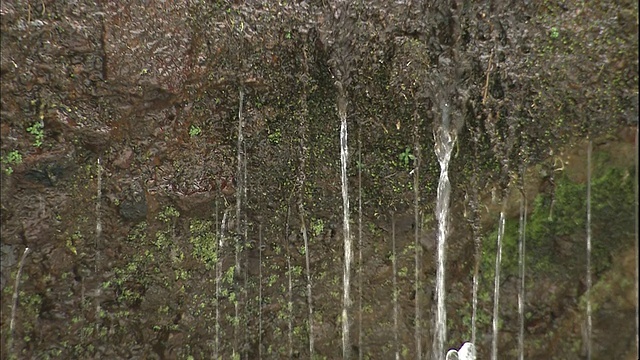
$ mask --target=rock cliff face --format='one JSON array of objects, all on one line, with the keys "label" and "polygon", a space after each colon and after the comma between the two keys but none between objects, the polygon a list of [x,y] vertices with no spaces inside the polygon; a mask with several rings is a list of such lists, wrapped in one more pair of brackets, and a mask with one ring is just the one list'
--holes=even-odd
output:
[{"label": "rock cliff face", "polygon": [[[587,352],[586,301],[592,301],[592,358],[636,358],[637,270],[637,28],[637,2],[595,1],[578,8],[552,4],[439,2],[431,5],[383,0],[359,4],[319,2],[139,2],[122,7],[120,3],[4,2],[0,5],[0,83],[2,359],[95,358],[126,359],[255,359],[310,358],[309,335],[314,335],[314,359],[333,359],[342,357],[343,234],[338,110],[346,113],[349,130],[348,177],[354,257],[350,309],[351,354],[365,359],[416,358],[417,340],[426,360],[432,345],[435,304],[436,194],[440,172],[433,139],[443,117],[459,130],[449,169],[452,187],[446,269],[447,348],[458,348],[471,337],[472,280],[476,263],[479,273],[476,351],[479,359],[490,357],[497,225],[503,194],[508,194],[502,267],[498,358],[516,358],[518,338],[518,233],[522,195],[526,198],[527,226],[524,350],[526,359],[581,359]],[[587,139],[592,140],[592,290],[587,292],[586,215]],[[26,246],[31,250],[17,279],[20,259]],[[311,282],[313,319],[309,320],[308,278]]]}]

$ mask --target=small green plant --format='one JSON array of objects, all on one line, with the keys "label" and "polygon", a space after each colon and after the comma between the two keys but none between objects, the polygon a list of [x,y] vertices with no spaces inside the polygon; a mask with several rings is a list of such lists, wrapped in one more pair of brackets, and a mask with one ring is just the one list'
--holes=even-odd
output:
[{"label": "small green plant", "polygon": [[44,125],[43,121],[38,121],[26,129],[27,132],[35,136],[35,140],[33,144],[35,147],[39,147],[43,144],[44,134]]},{"label": "small green plant", "polygon": [[416,158],[415,157],[411,152],[410,148],[407,146],[404,151],[399,156],[399,158],[402,164],[406,167],[408,167],[410,160],[414,160]]},{"label": "small green plant", "polygon": [[552,27],[550,30],[550,35],[551,39],[557,39],[559,36],[559,31],[556,27]]},{"label": "small green plant", "polygon": [[191,124],[189,131],[189,135],[192,137],[198,136],[201,135],[202,131],[201,128],[196,125]]},{"label": "small green plant", "polygon": [[312,219],[311,224],[311,228],[313,236],[317,236],[321,234],[324,230],[324,225],[325,227],[324,221],[321,219]]},{"label": "small green plant", "polygon": [[276,145],[280,143],[282,135],[280,129],[276,129],[275,131],[269,133],[268,135],[268,139],[270,143]]},{"label": "small green plant", "polygon": [[13,173],[13,169],[10,165],[17,165],[22,163],[22,155],[16,150],[10,151],[7,155],[2,158],[2,163],[3,163],[7,165],[5,169],[4,170],[7,175],[11,175]]}]

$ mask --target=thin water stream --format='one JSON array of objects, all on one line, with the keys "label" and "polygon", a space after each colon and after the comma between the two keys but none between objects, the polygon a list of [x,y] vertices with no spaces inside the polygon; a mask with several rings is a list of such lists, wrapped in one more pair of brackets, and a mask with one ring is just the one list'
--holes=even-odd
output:
[{"label": "thin water stream", "polygon": [[433,348],[433,359],[440,359],[444,358],[444,345],[446,341],[445,272],[446,242],[448,231],[448,215],[449,211],[450,185],[448,174],[448,169],[452,151],[455,140],[455,136],[450,129],[450,106],[445,102],[441,103],[442,117],[442,124],[437,130],[435,138],[435,152],[439,161],[441,170],[437,192],[436,216],[438,223],[437,252],[437,268],[436,287],[437,309]]},{"label": "thin water stream", "polygon": [[214,358],[218,358],[220,342],[220,290],[221,268],[221,261],[222,238],[220,221],[219,216],[219,198],[216,196],[215,203],[215,219],[216,227],[215,231],[216,237],[216,248],[215,253],[216,253],[215,276],[215,305],[216,303],[215,316],[216,321],[215,328],[214,351]]},{"label": "thin water stream", "polygon": [[497,348],[498,344],[499,305],[500,285],[500,276],[502,253],[503,238],[505,226],[506,209],[507,199],[508,197],[506,193],[504,196],[502,209],[500,215],[497,240],[497,249],[495,265],[494,290],[494,304],[493,308],[492,331],[493,336],[492,339],[492,343],[491,360],[498,360]]},{"label": "thin water stream", "polygon": [[586,203],[587,207],[586,236],[587,259],[586,260],[586,281],[587,285],[586,296],[586,308],[587,332],[586,336],[587,359],[591,360],[592,352],[592,320],[591,297],[592,280],[591,271],[591,251],[592,247],[591,238],[591,164],[592,142],[589,138],[587,150],[587,182]]},{"label": "thin water stream", "polygon": [[361,147],[362,149],[361,134],[361,125],[358,128],[358,284],[359,293],[358,296],[358,327],[359,331],[358,338],[359,353],[358,354],[359,360],[363,359],[364,352],[363,341],[362,317],[363,289],[363,278],[362,273],[363,267],[362,248],[363,250],[362,215],[362,154]]},{"label": "thin water stream", "polygon": [[[235,279],[240,278],[240,274],[241,268],[240,264],[241,242],[242,227],[241,214],[244,189],[244,176],[243,172],[244,168],[244,156],[243,145],[244,141],[243,134],[244,121],[243,114],[243,108],[244,94],[243,90],[239,90],[239,97],[238,124],[237,149],[237,174],[235,178],[237,183],[236,202],[236,225],[235,248],[235,265],[234,269]],[[239,302],[237,298],[234,302],[235,315],[234,322],[234,355],[237,354],[239,329],[240,322],[239,315]]]},{"label": "thin water stream", "polygon": [[420,233],[421,229],[420,222],[420,211],[419,207],[420,199],[419,173],[421,148],[420,145],[419,131],[420,119],[416,111],[414,115],[413,142],[414,140],[414,167],[412,171],[413,175],[414,203],[414,246],[415,250],[414,257],[415,269],[414,273],[415,279],[415,325],[414,334],[416,346],[416,360],[422,360],[422,331],[421,300],[422,286],[420,274],[422,273],[421,259],[422,257],[422,248],[420,244]]},{"label": "thin water stream", "polygon": [[262,281],[263,277],[262,270],[262,260],[263,256],[262,254],[263,248],[262,229],[262,225],[260,222],[258,231],[259,241],[259,283],[259,293],[258,297],[259,305],[258,315],[259,317],[258,321],[259,325],[258,332],[258,358],[261,360],[262,358],[262,347],[263,321],[262,317],[263,305],[263,286]]},{"label": "thin water stream", "polygon": [[525,254],[526,250],[526,232],[527,210],[527,203],[524,188],[525,183],[524,176],[524,169],[523,167],[521,182],[521,195],[520,212],[519,235],[519,271],[520,281],[518,297],[519,332],[518,341],[518,359],[523,360],[524,358],[524,310],[525,300],[526,266]]},{"label": "thin water stream", "polygon": [[350,305],[350,270],[352,254],[352,247],[350,231],[349,206],[348,183],[347,174],[348,152],[348,138],[346,108],[346,101],[344,94],[340,94],[338,104],[339,116],[341,121],[340,136],[341,164],[341,184],[343,204],[343,226],[344,248],[343,281],[342,337],[343,355],[343,359],[350,359],[349,328],[350,323],[348,313]]},{"label": "thin water stream", "polygon": [[398,324],[398,296],[397,273],[397,258],[396,247],[395,224],[395,217],[393,212],[391,216],[392,242],[392,273],[393,295],[392,297],[393,301],[393,313],[394,343],[395,359],[399,360],[400,358],[398,332],[399,331]]}]

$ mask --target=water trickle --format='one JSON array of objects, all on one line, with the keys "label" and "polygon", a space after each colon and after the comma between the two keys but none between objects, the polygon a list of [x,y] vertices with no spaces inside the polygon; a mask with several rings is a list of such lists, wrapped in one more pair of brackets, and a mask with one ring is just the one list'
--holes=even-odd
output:
[{"label": "water trickle", "polygon": [[215,302],[216,306],[215,315],[216,319],[215,330],[214,353],[214,359],[218,358],[220,342],[220,305],[219,301],[220,297],[220,287],[222,259],[221,252],[223,243],[219,215],[219,200],[216,196],[215,203],[215,212],[216,234],[216,253],[215,278]]},{"label": "water trickle", "polygon": [[[236,225],[235,248],[235,265],[234,269],[235,277],[239,279],[241,272],[240,259],[240,255],[242,248],[241,234],[243,234],[242,209],[243,203],[243,195],[245,194],[244,185],[245,176],[244,171],[246,169],[244,151],[244,142],[243,129],[244,125],[243,108],[244,92],[240,89],[239,94],[238,127],[237,148],[237,171],[236,180],[237,184],[236,201]],[[240,320],[239,317],[239,302],[237,299],[234,303],[235,314],[234,325],[234,356],[238,347],[238,340]]]},{"label": "water trickle", "polygon": [[441,169],[437,192],[436,216],[438,223],[437,254],[437,269],[436,288],[437,308],[433,350],[433,359],[441,359],[443,355],[444,344],[446,340],[446,319],[445,296],[445,246],[448,229],[448,219],[450,190],[450,184],[448,174],[448,168],[455,139],[455,133],[449,129],[449,122],[450,108],[449,104],[443,102],[441,105],[442,115],[442,124],[437,130],[435,136],[435,150]]},{"label": "water trickle", "polygon": [[498,331],[499,315],[499,306],[500,284],[500,275],[502,251],[502,246],[505,224],[507,198],[506,194],[504,197],[502,209],[500,215],[497,242],[497,250],[495,266],[494,289],[494,301],[492,327],[493,334],[492,343],[492,349],[491,356],[492,360],[497,360]]},{"label": "water trickle", "polygon": [[263,301],[262,290],[263,292],[262,281],[263,276],[262,273],[262,253],[263,249],[262,228],[262,224],[259,224],[258,236],[259,236],[259,288],[258,302],[259,310],[259,316],[258,343],[259,341],[258,348],[258,359],[262,360],[262,330],[263,326],[262,317],[262,307]]},{"label": "water trickle", "polygon": [[21,274],[23,269],[24,263],[27,256],[31,250],[29,247],[26,247],[21,258],[16,276],[13,295],[12,298],[12,306],[10,324],[10,334],[8,343],[8,347],[11,352],[15,354],[16,353],[13,348],[13,343],[15,324],[15,316],[18,303],[19,287]]},{"label": "water trickle", "polygon": [[359,331],[358,338],[359,354],[358,352],[359,360],[363,359],[364,350],[363,343],[362,314],[363,290],[363,280],[362,271],[363,267],[362,250],[363,246],[362,227],[362,167],[361,136],[361,125],[358,128],[358,280],[359,284],[358,287],[359,291],[358,300],[358,327]]},{"label": "water trickle", "polygon": [[347,170],[348,154],[348,140],[346,106],[346,101],[344,94],[340,94],[338,104],[339,116],[341,121],[340,138],[341,160],[341,178],[343,205],[343,225],[344,247],[343,284],[343,298],[342,325],[343,359],[350,359],[349,328],[349,322],[348,311],[350,304],[350,269],[352,254],[352,248],[350,232],[349,206]]},{"label": "water trickle", "polygon": [[[95,251],[94,270],[97,275],[98,272],[98,264],[100,260],[99,244],[101,236],[102,230],[101,204],[102,192],[102,171],[101,160],[99,157],[97,160],[97,185],[96,212],[96,230],[95,247]],[[96,313],[101,313],[100,302],[96,302]],[[98,286],[96,290],[98,295],[100,295],[102,291],[102,287]],[[96,323],[96,328],[96,332],[98,329],[98,324]]]},{"label": "water trickle", "polygon": [[519,234],[519,269],[520,283],[518,297],[519,330],[518,343],[518,356],[520,360],[524,360],[524,313],[526,269],[525,259],[526,243],[526,231],[527,209],[526,197],[524,191],[524,168],[522,173],[520,213]]},{"label": "water trickle", "polygon": [[392,266],[393,300],[393,312],[394,334],[394,339],[395,359],[398,360],[400,357],[399,347],[398,330],[398,297],[397,274],[397,257],[396,250],[395,227],[395,218],[392,212],[391,217],[392,225],[391,223],[392,235]]},{"label": "water trickle", "polygon": [[471,343],[476,344],[477,320],[478,290],[478,284],[480,264],[481,254],[482,240],[480,228],[480,217],[478,209],[478,184],[477,177],[473,175],[471,183],[471,191],[468,196],[469,198],[470,216],[471,214],[470,222],[474,244],[474,266],[473,273],[472,296],[471,337]]},{"label": "water trickle", "polygon": [[421,152],[419,134],[420,120],[417,111],[414,114],[414,127],[413,131],[414,151],[414,166],[413,171],[414,181],[413,185],[414,191],[414,245],[415,251],[414,255],[415,275],[415,322],[414,335],[416,347],[416,360],[422,360],[422,337],[421,302],[422,285],[420,275],[422,271],[421,267],[422,249],[420,242],[421,236],[420,215],[419,202],[420,204],[419,181],[420,156]]},{"label": "water trickle", "polygon": [[293,292],[291,257],[291,245],[290,240],[291,236],[290,231],[290,216],[291,208],[288,204],[285,226],[286,246],[286,260],[287,268],[288,290],[287,306],[288,318],[287,325],[288,323],[288,353],[290,360],[293,356]]},{"label": "water trickle", "polygon": [[586,264],[587,262],[586,275],[587,288],[586,293],[586,303],[587,331],[586,340],[587,344],[587,359],[591,360],[592,350],[592,346],[591,342],[592,334],[592,324],[591,293],[592,282],[591,271],[591,191],[591,163],[592,141],[589,139],[587,150],[587,192],[586,196],[587,210],[586,239],[587,255]]},{"label": "water trickle", "polygon": [[306,160],[308,156],[307,137],[308,130],[307,119],[308,112],[306,106],[306,98],[300,101],[303,107],[299,130],[300,154],[297,184],[298,189],[298,210],[301,229],[300,229],[304,242],[304,250],[306,270],[307,293],[308,313],[309,341],[309,357],[314,358],[314,330],[312,291],[312,281],[310,265],[310,253],[308,233],[306,225],[306,213],[304,205],[304,193],[306,177]]}]

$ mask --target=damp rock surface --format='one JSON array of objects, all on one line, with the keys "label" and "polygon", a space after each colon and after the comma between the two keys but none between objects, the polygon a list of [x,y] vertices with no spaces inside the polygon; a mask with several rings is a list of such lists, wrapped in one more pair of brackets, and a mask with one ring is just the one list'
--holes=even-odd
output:
[{"label": "damp rock surface", "polygon": [[[417,359],[415,333],[419,331],[424,360],[432,346],[437,243],[436,198],[440,172],[434,139],[444,118],[456,132],[449,167],[451,194],[445,269],[448,350],[471,340],[471,285],[475,265],[479,270],[476,352],[479,358],[489,358],[497,219],[506,197],[506,225],[503,254],[498,358],[516,358],[518,284],[517,247],[520,200],[524,196],[528,216],[524,351],[526,359],[576,359],[585,355],[586,264],[585,241],[586,143],[593,140],[593,256],[593,358],[634,356],[634,255],[637,112],[637,3],[602,1],[583,5],[510,3],[436,4],[423,9],[413,2],[375,1],[345,6],[322,2],[197,2],[135,1],[123,7],[119,2],[1,2],[0,6],[0,216],[3,359],[79,358],[142,359],[251,359],[310,358],[309,335],[314,332],[314,355],[328,359],[342,358],[344,239],[343,231],[338,109],[345,111],[348,128],[347,179],[353,249],[348,349],[367,358],[394,358],[396,335],[400,357]],[[20,280],[16,278],[21,253],[29,248]],[[12,309],[13,288],[19,283],[17,307]],[[398,308],[398,327],[393,322],[394,297]],[[309,322],[309,287],[313,316]],[[422,319],[416,323],[416,303]]]}]

